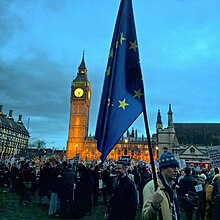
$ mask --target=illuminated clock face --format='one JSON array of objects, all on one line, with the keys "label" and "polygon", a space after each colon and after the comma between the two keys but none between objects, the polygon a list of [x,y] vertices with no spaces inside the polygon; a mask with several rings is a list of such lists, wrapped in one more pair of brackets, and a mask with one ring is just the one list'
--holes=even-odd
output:
[{"label": "illuminated clock face", "polygon": [[78,88],[74,90],[74,95],[77,97],[82,97],[84,93],[83,89],[82,88]]}]

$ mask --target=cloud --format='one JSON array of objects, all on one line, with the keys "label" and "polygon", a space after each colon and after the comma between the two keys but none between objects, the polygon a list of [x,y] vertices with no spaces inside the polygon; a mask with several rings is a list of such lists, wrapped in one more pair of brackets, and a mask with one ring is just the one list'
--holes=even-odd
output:
[{"label": "cloud", "polygon": [[15,1],[1,1],[0,8],[0,29],[1,33],[0,38],[0,45],[1,47],[9,41],[17,31],[21,31],[25,28],[23,23],[21,19],[15,14],[14,14],[12,9],[14,5],[13,2]]},{"label": "cloud", "polygon": [[31,136],[42,136],[42,134],[47,134],[44,136],[50,136],[49,133],[53,134],[52,136],[59,135],[67,133],[69,110],[69,100],[70,92],[71,74],[67,73],[65,67],[58,63],[51,60],[47,53],[45,53],[39,50],[32,50],[33,55],[32,59],[25,59],[24,57],[16,60],[9,64],[0,59],[0,77],[1,99],[1,104],[3,104],[3,111],[6,115],[7,113],[4,109],[13,109],[15,115],[22,114],[25,125],[27,126],[27,119],[30,115],[31,121],[30,125],[31,131]]}]

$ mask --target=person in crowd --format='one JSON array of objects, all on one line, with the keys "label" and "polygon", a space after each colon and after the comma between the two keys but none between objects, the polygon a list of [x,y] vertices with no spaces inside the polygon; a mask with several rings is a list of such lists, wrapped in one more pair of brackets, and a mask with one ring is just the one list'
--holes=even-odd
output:
[{"label": "person in crowd", "polygon": [[137,193],[137,200],[138,206],[140,204],[139,197],[139,192],[136,184],[135,184],[133,171],[133,167],[132,166],[128,166],[130,167],[127,167],[127,174],[130,179],[134,182]]},{"label": "person in crowd", "polygon": [[140,172],[141,176],[140,189],[139,199],[140,207],[142,207],[143,203],[143,190],[145,186],[148,182],[152,180],[152,175],[150,171],[150,169],[145,166],[144,165],[141,169],[141,174]]},{"label": "person in crowd", "polygon": [[134,181],[136,185],[138,190],[139,190],[141,181],[141,178],[140,171],[139,171],[137,166],[134,166],[132,172],[132,173],[134,176]]},{"label": "person in crowd", "polygon": [[184,170],[185,174],[184,178],[180,180],[179,185],[179,187],[180,199],[183,205],[187,220],[192,220],[193,212],[194,208],[192,204],[187,200],[187,196],[189,192],[190,191],[196,193],[195,187],[197,184],[197,183],[196,179],[191,176],[191,169],[188,167],[187,166]]},{"label": "person in crowd", "polygon": [[99,185],[100,173],[99,166],[97,165],[95,165],[93,170],[92,171],[92,176],[94,181],[93,196],[93,205],[96,206],[98,205],[99,191]]},{"label": "person in crowd", "polygon": [[47,161],[42,167],[40,171],[39,182],[39,205],[43,207],[47,207],[49,202],[49,183],[50,179],[51,171],[50,163]]},{"label": "person in crowd", "polygon": [[179,185],[181,179],[183,179],[185,175],[185,171],[183,170],[180,171],[180,176],[178,177],[178,181],[177,181]]},{"label": "person in crowd", "polygon": [[107,188],[107,191],[110,198],[113,191],[113,182],[114,180],[117,176],[117,174],[114,166],[110,166],[109,168],[110,172]]},{"label": "person in crowd", "polygon": [[205,198],[204,213],[204,220],[211,220],[212,204],[212,193],[213,191],[212,178],[208,178],[207,181],[207,183],[204,189],[205,191]]},{"label": "person in crowd", "polygon": [[106,215],[106,219],[111,220],[134,220],[135,218],[137,207],[137,192],[133,181],[127,176],[126,171],[126,165],[123,161],[118,161],[116,165],[115,169],[117,176],[113,181],[113,187],[109,206]]},{"label": "person in crowd", "polygon": [[76,174],[71,165],[64,161],[62,164],[63,168],[62,173],[58,181],[59,181],[58,186],[59,184],[58,193],[60,201],[60,218],[65,219],[69,219],[74,217],[76,210],[76,206],[75,202],[76,198],[76,192],[75,194],[77,182],[77,178]]},{"label": "person in crowd", "polygon": [[[137,190],[138,204],[139,208],[141,208],[143,203],[143,199],[142,192],[143,189],[141,189],[141,177],[140,172],[137,166],[134,166],[132,172],[132,173],[134,176],[134,182]],[[142,199],[141,203],[140,201],[140,196]]]},{"label": "person in crowd", "polygon": [[102,188],[103,196],[103,201],[104,205],[106,205],[108,200],[108,193],[110,182],[109,184],[110,180],[110,173],[109,168],[108,166],[104,166],[102,171],[101,174],[102,179],[103,183],[103,190]]},{"label": "person in crowd", "polygon": [[212,200],[213,203],[212,212],[211,220],[218,220],[220,215],[220,174],[216,174],[213,179],[213,183],[212,183],[213,185]]},{"label": "person in crowd", "polygon": [[202,173],[198,176],[197,180],[197,184],[202,186],[202,189],[197,192],[198,196],[199,205],[198,206],[196,213],[196,220],[199,220],[204,218],[205,210],[204,212],[205,202],[205,197],[206,197],[205,193],[205,189],[207,177],[207,173],[205,169],[204,169]]},{"label": "person in crowd", "polygon": [[195,168],[193,166],[192,171],[192,172],[191,176],[196,179],[198,178],[198,174]]},{"label": "person in crowd", "polygon": [[94,187],[94,181],[92,177],[91,173],[87,167],[81,163],[77,165],[78,173],[79,171],[79,176],[78,189],[76,190],[78,202],[77,207],[77,211],[78,217],[82,216],[81,217],[86,214],[88,214],[91,212],[92,200],[92,194]]},{"label": "person in crowd", "polygon": [[31,196],[33,197],[38,189],[37,182],[36,169],[35,162],[33,161],[31,161],[29,165],[30,165],[31,179]]},{"label": "person in crowd", "polygon": [[160,156],[159,161],[159,172],[157,176],[157,180],[158,186],[157,190],[155,191],[154,181],[152,180],[144,187],[143,194],[144,201],[143,202],[142,216],[143,220],[161,219],[168,220],[180,220],[180,215],[179,208],[176,191],[176,185],[174,180],[176,180],[178,171],[179,164],[174,155],[170,152],[166,152]]},{"label": "person in crowd", "polygon": [[133,168],[131,166],[127,166],[126,172],[128,177],[134,182],[134,174],[132,172]]},{"label": "person in crowd", "polygon": [[11,184],[10,189],[12,192],[16,192],[16,194],[19,190],[19,170],[18,165],[16,162],[11,168]]},{"label": "person in crowd", "polygon": [[204,174],[206,177],[205,182],[207,180],[208,176],[208,169],[206,168],[202,168],[201,174]]},{"label": "person in crowd", "polygon": [[48,212],[48,216],[53,217],[55,217],[59,215],[60,205],[60,200],[58,196],[59,189],[60,185],[59,185],[61,181],[60,182],[61,172],[61,168],[59,165],[58,161],[54,161],[52,164],[51,168],[51,172],[49,184],[50,198],[49,208]]},{"label": "person in crowd", "polygon": [[[20,176],[19,175],[21,185],[20,186],[20,200],[19,204],[23,204],[26,205],[26,201],[27,202],[31,202],[32,201],[31,196],[31,172],[29,167],[29,163],[25,161],[24,166],[19,174]],[[25,203],[23,203],[24,201]]]}]

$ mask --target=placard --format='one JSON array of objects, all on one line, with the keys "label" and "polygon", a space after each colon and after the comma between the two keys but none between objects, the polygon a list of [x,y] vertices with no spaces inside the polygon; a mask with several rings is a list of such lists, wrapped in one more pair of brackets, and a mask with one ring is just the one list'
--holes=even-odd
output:
[{"label": "placard", "polygon": [[213,146],[209,148],[208,147],[208,152],[210,159],[211,167],[213,168],[220,167],[220,145],[216,146]]}]

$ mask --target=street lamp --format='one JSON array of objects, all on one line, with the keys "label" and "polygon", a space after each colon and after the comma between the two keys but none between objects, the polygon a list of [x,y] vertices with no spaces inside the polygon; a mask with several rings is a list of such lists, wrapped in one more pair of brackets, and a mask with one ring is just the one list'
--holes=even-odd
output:
[{"label": "street lamp", "polygon": [[76,147],[76,151],[75,156],[77,154],[77,150],[78,144],[76,144],[75,147]]},{"label": "street lamp", "polygon": [[159,149],[157,145],[155,149],[156,149],[156,159],[158,159],[158,149]]},{"label": "street lamp", "polygon": [[124,150],[124,155],[127,155],[128,154],[128,150],[127,147],[128,149],[127,142],[128,144],[128,139],[125,139],[124,142],[125,143]]}]

